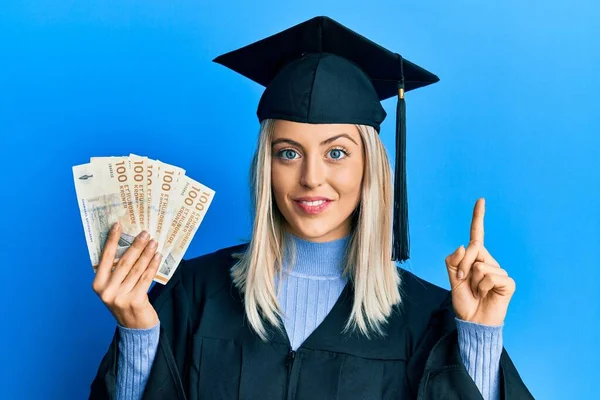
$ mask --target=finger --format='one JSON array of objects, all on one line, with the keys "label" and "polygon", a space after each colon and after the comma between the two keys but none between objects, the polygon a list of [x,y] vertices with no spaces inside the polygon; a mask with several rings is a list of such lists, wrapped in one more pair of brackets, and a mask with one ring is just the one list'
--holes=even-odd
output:
[{"label": "finger", "polygon": [[141,276],[131,292],[135,296],[141,296],[147,293],[150,286],[153,280],[157,273],[162,260],[162,256],[160,253],[156,253],[153,257],[148,267]]},{"label": "finger", "polygon": [[465,255],[460,262],[457,269],[457,279],[460,280],[467,278],[471,270],[472,266],[475,261],[483,261],[482,254],[481,256],[480,251],[482,244],[478,241],[470,242],[465,251]]},{"label": "finger", "polygon": [[118,242],[121,232],[121,227],[118,221],[111,228],[108,235],[96,273],[93,283],[93,287],[96,292],[100,291],[106,284],[110,275],[117,249]]},{"label": "finger", "polygon": [[122,293],[126,293],[130,292],[138,281],[140,277],[148,267],[156,251],[157,246],[157,242],[153,239],[149,242],[148,242],[144,250],[141,255],[135,263],[131,269],[121,285],[121,289]]},{"label": "finger", "polygon": [[460,262],[464,256],[465,252],[464,246],[462,244],[455,252],[446,257],[445,261],[450,281],[452,287],[454,287],[457,281],[456,275],[457,275],[458,266]]},{"label": "finger", "polygon": [[130,271],[144,249],[149,238],[147,231],[142,231],[135,239],[131,246],[128,248],[119,260],[109,278],[108,286],[114,286],[112,285],[120,286],[123,281]]},{"label": "finger", "polygon": [[489,274],[494,274],[502,276],[508,276],[508,273],[504,270],[494,265],[490,265],[482,262],[475,262],[472,267],[472,272],[470,280],[470,286],[474,297],[479,297],[479,293],[478,289],[479,285],[484,278]]},{"label": "finger", "polygon": [[484,244],[484,225],[485,203],[485,198],[481,198],[477,200],[474,208],[471,227],[470,234],[470,241],[478,241]]},{"label": "finger", "polygon": [[510,277],[499,275],[491,274],[487,274],[484,278],[480,283],[478,287],[478,290],[480,298],[485,298],[492,290],[502,296],[512,296],[516,288],[515,280]]},{"label": "finger", "polygon": [[464,250],[465,250],[463,245],[462,245],[446,258],[446,263],[448,267],[456,269],[458,266],[464,255]]}]

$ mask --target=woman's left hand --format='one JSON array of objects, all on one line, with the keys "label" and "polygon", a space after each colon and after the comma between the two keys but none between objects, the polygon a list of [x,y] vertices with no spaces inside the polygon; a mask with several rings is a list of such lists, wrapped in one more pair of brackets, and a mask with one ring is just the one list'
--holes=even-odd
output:
[{"label": "woman's left hand", "polygon": [[511,298],[516,288],[515,282],[490,254],[484,246],[484,225],[485,203],[484,198],[479,198],[475,204],[471,226],[470,241],[466,249],[462,245],[445,260],[452,290],[452,298],[454,310],[457,317],[463,320],[486,325],[499,325],[503,324]]}]

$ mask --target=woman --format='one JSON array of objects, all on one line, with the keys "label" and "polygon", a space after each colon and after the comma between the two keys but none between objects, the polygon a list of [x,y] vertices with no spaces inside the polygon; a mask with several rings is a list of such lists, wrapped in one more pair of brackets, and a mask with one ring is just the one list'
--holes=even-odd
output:
[{"label": "woman", "polygon": [[[395,92],[398,81],[408,90],[437,81],[437,77],[371,42],[330,19],[320,16],[215,60],[266,86],[257,111],[261,125],[252,173],[254,220],[251,242],[184,261],[166,286],[157,286],[146,294],[161,259],[155,254],[156,242],[142,232],[112,270],[119,229],[116,225],[109,235],[93,286],[120,324],[93,383],[91,398],[198,399],[455,399],[532,398],[502,346],[501,329],[515,284],[483,246],[483,199],[475,204],[469,246],[460,248],[445,259],[452,291],[439,288],[396,266],[394,261],[408,258],[402,142],[397,151],[395,189],[393,194],[390,164],[377,132],[385,116],[380,100]],[[403,99],[399,101],[397,135],[404,142]]]}]

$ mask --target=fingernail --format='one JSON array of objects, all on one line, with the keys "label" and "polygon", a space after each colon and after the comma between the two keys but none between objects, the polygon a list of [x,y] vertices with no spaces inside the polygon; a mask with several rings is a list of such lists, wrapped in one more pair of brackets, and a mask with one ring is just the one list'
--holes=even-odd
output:
[{"label": "fingernail", "polygon": [[148,239],[149,235],[145,230],[141,232],[138,236],[140,239],[144,240]]},{"label": "fingernail", "polygon": [[149,243],[150,248],[154,248],[158,245],[157,244],[156,240],[152,239]]},{"label": "fingernail", "polygon": [[113,232],[117,230],[118,228],[119,230],[120,225],[118,221],[114,223],[111,229]]},{"label": "fingernail", "polygon": [[464,272],[462,270],[458,270],[457,277],[460,280],[462,280],[464,276]]}]

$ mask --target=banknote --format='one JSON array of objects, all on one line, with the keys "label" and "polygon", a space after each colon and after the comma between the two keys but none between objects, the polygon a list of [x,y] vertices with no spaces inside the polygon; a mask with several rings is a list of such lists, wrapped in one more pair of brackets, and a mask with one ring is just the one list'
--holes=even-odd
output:
[{"label": "banknote", "polygon": [[[82,221],[84,228],[88,250],[93,268],[96,270],[110,229],[115,222],[127,221],[127,217],[119,191],[111,190],[107,183],[108,179],[104,176],[104,171],[99,163],[89,163],[73,167],[76,192]],[[116,258],[120,258],[132,242],[131,230],[123,230],[118,243]]]},{"label": "banknote", "polygon": [[100,233],[98,228],[103,224],[98,221],[98,210],[102,210],[104,206],[104,193],[102,188],[100,174],[94,169],[90,163],[78,165],[72,167],[79,208],[84,230],[86,242],[92,265],[97,266],[99,262],[102,245],[100,242]]},{"label": "banknote", "polygon": [[147,229],[147,223],[146,219],[147,211],[147,178],[146,163],[147,157],[143,157],[133,154],[129,154],[130,167],[128,170],[128,178],[129,182],[132,182],[133,198],[132,197],[134,215],[136,226],[136,231],[140,232]]},{"label": "banknote", "polygon": [[90,163],[72,166],[77,198],[92,268],[97,269],[110,229],[115,222],[120,222],[122,229],[118,243],[115,262],[127,251],[140,231],[145,230],[158,242],[157,251],[164,256],[154,280],[163,284],[167,283],[181,261],[207,211],[215,194],[213,190],[185,175],[186,171],[182,168],[135,154],[129,156],[107,157],[90,157]]},{"label": "banknote", "polygon": [[129,170],[131,167],[131,160],[127,157],[93,157],[90,162],[101,173],[103,189],[110,202],[106,211],[117,217],[109,221],[111,225],[115,222],[119,222],[122,228],[116,257],[119,258],[131,245],[139,232],[136,222],[134,209],[133,192],[133,183],[129,178]]},{"label": "banknote", "polygon": [[155,213],[151,211],[153,210],[151,206],[152,206],[153,182],[156,179],[157,175],[154,171],[155,171],[155,160],[148,158],[146,160],[147,183],[146,188],[146,227],[145,229],[149,232],[155,232]]},{"label": "banknote", "polygon": [[156,160],[154,164],[158,177],[153,181],[152,194],[151,213],[157,217],[152,219],[154,225],[150,227],[149,233],[158,243],[157,251],[162,253],[165,239],[169,227],[182,198],[177,188],[180,183],[180,178],[186,174],[184,169]]},{"label": "banknote", "polygon": [[215,195],[214,191],[189,177],[184,176],[180,178],[181,183],[178,187],[180,201],[167,235],[162,252],[163,259],[156,278],[160,282],[166,283],[169,280],[182,259],[191,241],[202,221]]}]

